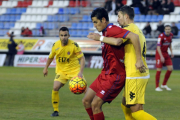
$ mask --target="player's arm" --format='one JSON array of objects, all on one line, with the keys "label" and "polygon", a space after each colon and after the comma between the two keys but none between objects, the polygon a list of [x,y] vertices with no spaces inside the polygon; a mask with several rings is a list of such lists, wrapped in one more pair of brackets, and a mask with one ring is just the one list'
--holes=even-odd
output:
[{"label": "player's arm", "polygon": [[79,57],[80,65],[80,71],[78,75],[78,76],[83,77],[82,74],[83,76],[83,72],[85,65],[85,57],[83,55],[80,59]]},{"label": "player's arm", "polygon": [[172,44],[170,44],[170,48],[169,46],[171,54],[171,58],[175,57],[174,56],[172,48]]},{"label": "player's arm", "polygon": [[48,58],[48,59],[45,66],[43,70],[44,77],[47,76],[48,72],[48,68],[52,61],[53,61],[55,54],[55,52],[54,43],[53,46]]},{"label": "player's arm", "polygon": [[123,43],[123,40],[121,38],[107,37],[102,36],[97,33],[89,33],[89,35],[87,36],[90,40],[91,39],[98,41],[101,41],[108,44],[112,45],[119,46]]},{"label": "player's arm", "polygon": [[159,37],[158,39],[157,50],[160,57],[161,62],[164,63],[165,60],[162,53],[161,48],[161,39],[163,39]]},{"label": "player's arm", "polygon": [[48,68],[51,63],[53,60],[53,58],[48,58],[48,59],[45,66],[43,71],[44,77],[47,76],[48,72]]}]

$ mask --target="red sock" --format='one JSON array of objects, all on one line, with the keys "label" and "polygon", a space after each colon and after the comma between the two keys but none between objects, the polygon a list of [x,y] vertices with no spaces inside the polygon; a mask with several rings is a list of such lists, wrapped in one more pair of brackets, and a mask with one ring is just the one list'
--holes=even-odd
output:
[{"label": "red sock", "polygon": [[94,120],[92,109],[93,108],[87,108],[86,110],[91,120]]},{"label": "red sock", "polygon": [[156,74],[156,88],[159,87],[159,84],[161,71],[157,71]]},{"label": "red sock", "polygon": [[167,71],[164,78],[163,85],[166,85],[168,80],[170,76],[172,71],[167,70]]},{"label": "red sock", "polygon": [[103,112],[98,113],[93,115],[94,116],[94,120],[105,120],[104,117],[104,116]]}]

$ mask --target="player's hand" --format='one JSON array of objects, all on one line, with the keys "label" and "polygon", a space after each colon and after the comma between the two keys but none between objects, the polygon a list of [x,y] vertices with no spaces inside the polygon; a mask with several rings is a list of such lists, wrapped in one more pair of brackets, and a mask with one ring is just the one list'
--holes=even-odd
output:
[{"label": "player's hand", "polygon": [[171,58],[174,58],[174,56],[175,55],[171,54]]},{"label": "player's hand", "polygon": [[100,35],[97,33],[89,33],[89,35],[87,36],[90,40],[91,39],[98,41],[100,40],[101,35]]},{"label": "player's hand", "polygon": [[165,61],[164,57],[162,57],[160,58],[162,63],[166,62]]},{"label": "player's hand", "polygon": [[83,77],[83,76],[82,72],[80,72],[78,73],[78,77],[84,78]]},{"label": "player's hand", "polygon": [[145,66],[142,60],[143,59],[141,59],[137,61],[135,65],[136,67],[141,73],[145,73],[147,68]]},{"label": "player's hand", "polygon": [[44,77],[48,75],[48,70],[44,68],[43,72],[44,76]]}]

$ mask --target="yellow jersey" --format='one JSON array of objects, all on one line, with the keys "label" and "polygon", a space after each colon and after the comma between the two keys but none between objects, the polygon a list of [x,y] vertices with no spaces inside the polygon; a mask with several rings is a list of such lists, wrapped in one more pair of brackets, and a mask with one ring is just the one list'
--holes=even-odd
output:
[{"label": "yellow jersey", "polygon": [[146,79],[149,78],[149,71],[146,61],[146,40],[142,32],[134,23],[131,23],[127,25],[122,28],[125,29],[129,31],[138,35],[139,37],[141,48],[142,59],[144,64],[147,69],[145,73],[140,73],[138,69],[137,70],[135,65],[136,63],[136,55],[135,50],[133,45],[129,39],[123,39],[123,43],[125,44],[124,50],[125,48],[125,59],[124,61],[126,73],[126,79],[133,79],[142,78]]},{"label": "yellow jersey", "polygon": [[69,39],[68,42],[68,44],[64,46],[61,45],[61,41],[59,40],[54,43],[51,51],[49,55],[49,58],[54,58],[55,55],[56,57],[56,73],[63,73],[68,74],[73,73],[79,71],[80,71],[80,66],[78,58],[82,58],[80,57],[84,56],[82,52],[81,53],[81,49],[77,43]]}]

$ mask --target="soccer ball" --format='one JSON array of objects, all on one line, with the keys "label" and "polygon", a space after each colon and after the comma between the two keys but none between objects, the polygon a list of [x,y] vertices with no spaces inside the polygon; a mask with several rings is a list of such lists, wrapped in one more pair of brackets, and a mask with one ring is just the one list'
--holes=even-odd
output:
[{"label": "soccer ball", "polygon": [[77,77],[73,77],[69,82],[69,88],[72,93],[76,94],[80,94],[84,92],[86,90],[87,84],[85,80],[83,78],[76,76]]}]

